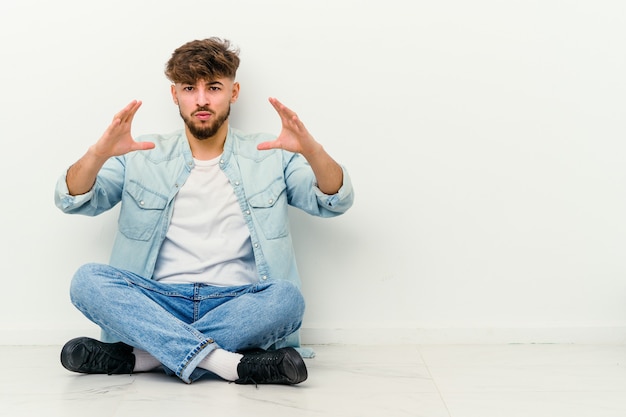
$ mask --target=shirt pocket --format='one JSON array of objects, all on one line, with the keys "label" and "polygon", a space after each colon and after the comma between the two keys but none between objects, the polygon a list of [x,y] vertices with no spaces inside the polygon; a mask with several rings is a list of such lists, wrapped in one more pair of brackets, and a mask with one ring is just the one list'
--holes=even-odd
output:
[{"label": "shirt pocket", "polygon": [[126,184],[122,198],[121,210],[118,223],[120,232],[129,239],[147,241],[152,237],[167,204],[167,199],[163,196],[147,189],[135,182],[132,181]]},{"label": "shirt pocket", "polygon": [[276,239],[288,235],[289,230],[288,225],[287,208],[286,185],[280,178],[271,184],[268,188],[248,198],[248,203],[259,227],[262,231],[266,239]]}]

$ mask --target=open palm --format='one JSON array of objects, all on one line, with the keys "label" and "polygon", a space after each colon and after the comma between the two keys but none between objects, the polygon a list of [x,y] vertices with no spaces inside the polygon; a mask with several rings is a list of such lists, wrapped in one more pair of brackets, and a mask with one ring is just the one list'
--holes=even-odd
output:
[{"label": "open palm", "polygon": [[258,145],[258,150],[265,150],[278,148],[297,153],[306,154],[314,151],[319,145],[305,127],[295,112],[288,108],[275,98],[270,98],[269,100],[281,119],[282,125],[282,129],[279,135],[274,141],[264,142]]},{"label": "open palm", "polygon": [[111,123],[98,141],[94,146],[95,152],[99,155],[107,157],[117,156],[138,150],[145,150],[154,148],[154,144],[149,142],[137,142],[132,138],[131,131],[132,122],[135,114],[141,105],[141,101],[134,100],[130,103],[122,110],[115,115]]}]

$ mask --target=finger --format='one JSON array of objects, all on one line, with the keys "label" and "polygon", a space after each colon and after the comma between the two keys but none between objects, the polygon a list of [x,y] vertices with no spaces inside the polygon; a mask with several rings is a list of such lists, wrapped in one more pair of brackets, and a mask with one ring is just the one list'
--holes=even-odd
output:
[{"label": "finger", "polygon": [[141,105],[141,101],[133,100],[126,107],[120,111],[114,116],[114,120],[119,118],[120,123],[124,123],[131,122],[136,112]]},{"label": "finger", "polygon": [[286,116],[289,117],[296,115],[296,113],[281,102],[278,99],[274,98],[270,98],[270,102],[277,112]]},{"label": "finger", "polygon": [[114,118],[110,124],[105,130],[103,136],[108,136],[115,135],[118,128],[119,130],[121,123],[121,119],[119,118]]},{"label": "finger", "polygon": [[279,100],[273,97],[269,97],[269,99],[268,99],[272,105],[273,106],[278,110],[278,106],[281,106],[282,104]]},{"label": "finger", "polygon": [[280,116],[281,120],[284,124],[288,123],[291,119],[296,113],[291,110],[275,98],[270,98],[269,100],[271,104]]},{"label": "finger", "polygon": [[307,130],[302,121],[301,121],[297,115],[293,115],[291,119],[292,124],[296,131],[300,133],[307,133]]},{"label": "finger", "polygon": [[119,119],[120,121],[124,118],[126,113],[132,109],[132,108],[136,103],[136,101],[134,100],[127,105],[124,108],[114,115],[113,120],[115,120]]},{"label": "finger", "polygon": [[257,145],[257,149],[260,150],[267,150],[274,149],[279,147],[279,145],[278,141],[266,141],[268,142],[263,142]]},{"label": "finger", "polygon": [[306,133],[306,129],[296,112],[290,109],[275,98],[270,98],[270,101],[276,110],[279,114],[282,122],[284,126],[288,126],[295,130],[300,132],[305,131]]},{"label": "finger", "polygon": [[155,144],[152,142],[135,142],[133,146],[132,145],[133,150],[147,150],[155,148]]},{"label": "finger", "polygon": [[135,103],[131,108],[127,115],[127,122],[130,123],[132,122],[136,113],[141,106],[143,102],[136,100],[133,102]]}]

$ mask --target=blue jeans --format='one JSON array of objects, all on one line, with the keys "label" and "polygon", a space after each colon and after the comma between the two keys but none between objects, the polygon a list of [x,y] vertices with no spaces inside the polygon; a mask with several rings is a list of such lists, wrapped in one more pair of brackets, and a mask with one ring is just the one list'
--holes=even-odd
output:
[{"label": "blue jeans", "polygon": [[73,304],[89,319],[101,327],[104,331],[129,345],[148,352],[162,363],[164,367],[187,383],[197,379],[207,371],[196,367],[213,349],[220,348],[234,352],[255,348],[267,348],[300,328],[304,311],[304,300],[298,288],[290,282],[281,280],[238,287],[218,287],[201,284],[163,284],[111,266],[99,264],[88,264],[79,268],[72,281],[70,291]]}]

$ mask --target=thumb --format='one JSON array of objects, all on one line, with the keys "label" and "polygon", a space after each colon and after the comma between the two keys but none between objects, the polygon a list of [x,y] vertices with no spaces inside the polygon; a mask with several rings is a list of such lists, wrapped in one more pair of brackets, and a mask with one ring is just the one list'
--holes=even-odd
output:
[{"label": "thumb", "polygon": [[147,150],[155,148],[155,144],[151,142],[135,142],[133,148],[133,150]]},{"label": "thumb", "polygon": [[280,147],[279,143],[276,139],[275,141],[269,141],[263,142],[257,145],[257,149],[260,150],[268,150],[278,148]]}]

